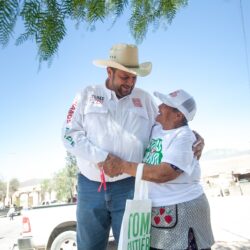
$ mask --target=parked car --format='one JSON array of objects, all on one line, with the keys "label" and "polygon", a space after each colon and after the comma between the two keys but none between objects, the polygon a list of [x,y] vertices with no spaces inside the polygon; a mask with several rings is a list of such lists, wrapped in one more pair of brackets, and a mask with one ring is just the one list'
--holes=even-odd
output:
[{"label": "parked car", "polygon": [[[44,205],[35,207],[23,211],[22,216],[22,229],[21,236],[17,240],[12,249],[19,250],[36,250],[40,249],[51,250],[77,249],[76,242],[76,203],[69,203],[65,204]],[[111,231],[110,238],[111,243],[108,249],[114,249],[114,239]]]},{"label": "parked car", "polygon": [[42,200],[41,205],[47,205],[54,204],[58,203],[57,200],[51,200],[53,201],[48,200],[47,201],[43,201]]},{"label": "parked car", "polygon": [[[7,206],[0,209],[0,217],[7,217],[8,213],[10,209],[10,208],[11,207]],[[21,215],[21,210],[22,212],[23,207],[14,206],[14,209],[13,216],[17,216]]]},{"label": "parked car", "polygon": [[48,249],[52,250],[65,249],[76,249],[76,204],[71,202],[70,204],[40,205],[42,206],[33,207],[22,212],[22,229],[21,236],[17,240],[15,248],[20,250],[37,249]]}]

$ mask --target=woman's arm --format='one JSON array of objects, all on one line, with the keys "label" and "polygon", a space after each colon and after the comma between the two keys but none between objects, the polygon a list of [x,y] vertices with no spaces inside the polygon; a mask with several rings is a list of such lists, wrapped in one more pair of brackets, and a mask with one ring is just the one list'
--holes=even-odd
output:
[{"label": "woman's arm", "polygon": [[[162,163],[158,165],[154,165],[144,164],[143,177],[141,177],[145,180],[158,183],[163,183],[174,179],[178,177],[181,173],[182,172],[177,170],[170,164],[166,163]],[[130,175],[135,177],[138,163],[125,161],[113,155],[109,154],[106,160],[102,164],[105,174],[111,177],[117,176],[123,173],[129,174]]]}]

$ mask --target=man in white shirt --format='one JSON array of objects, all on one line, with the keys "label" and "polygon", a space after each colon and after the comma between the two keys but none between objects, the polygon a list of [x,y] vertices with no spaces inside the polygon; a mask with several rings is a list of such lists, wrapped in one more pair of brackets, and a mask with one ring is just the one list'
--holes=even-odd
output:
[{"label": "man in white shirt", "polygon": [[[106,249],[111,226],[116,241],[118,243],[121,224],[125,206],[126,200],[133,198],[134,186],[134,177],[124,174],[114,178],[109,177],[99,170],[98,163],[104,162],[109,153],[116,155],[129,161],[141,162],[149,140],[151,129],[154,123],[158,110],[152,98],[147,92],[135,87],[137,76],[147,76],[151,71],[151,62],[139,63],[138,56],[138,50],[136,46],[125,44],[117,44],[112,47],[110,51],[110,58],[107,60],[97,60],[93,63],[98,66],[107,67],[107,79],[104,85],[88,86],[80,93],[76,97],[68,113],[66,121],[63,129],[63,139],[66,149],[76,157],[79,170],[77,187],[78,191],[77,210],[77,240],[78,250],[102,250]],[[203,147],[197,148],[200,152]]]},{"label": "man in white shirt", "polygon": [[151,71],[151,62],[139,64],[138,59],[138,51],[136,45],[118,44],[111,47],[109,60],[98,60],[93,63],[97,65],[107,67],[107,72],[108,76],[105,85],[88,86],[76,97],[69,111],[63,130],[63,139],[66,149],[71,153],[76,156],[78,165],[80,172],[78,176],[77,227],[77,238],[78,250],[99,250],[106,249],[110,228],[111,226],[116,241],[118,242],[121,223],[125,205],[126,199],[133,198],[134,177],[125,174],[113,179],[105,175],[106,183],[100,184],[101,180],[101,173],[97,166],[98,162],[103,162],[109,153],[117,155],[130,161],[140,162],[149,140],[150,134],[157,112],[157,108],[151,96],[144,91],[134,87],[138,76],[147,76]]}]

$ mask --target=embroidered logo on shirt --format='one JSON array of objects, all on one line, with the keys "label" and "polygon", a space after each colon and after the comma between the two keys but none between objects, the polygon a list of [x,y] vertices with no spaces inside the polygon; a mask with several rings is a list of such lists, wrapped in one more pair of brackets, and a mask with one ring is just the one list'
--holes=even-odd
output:
[{"label": "embroidered logo on shirt", "polygon": [[72,147],[76,144],[75,143],[72,137],[68,135],[66,135],[66,134],[69,129],[70,128],[66,127],[65,132],[64,138],[69,142]]},{"label": "embroidered logo on shirt", "polygon": [[149,164],[153,165],[157,165],[160,164],[163,156],[162,151],[162,139],[151,139],[150,143],[145,152],[144,159],[143,157],[143,162]]},{"label": "embroidered logo on shirt", "polygon": [[103,104],[104,100],[104,97],[102,96],[92,95],[90,99],[90,102],[93,104]]},{"label": "embroidered logo on shirt", "polygon": [[133,103],[135,107],[142,107],[142,104],[140,98],[132,98]]},{"label": "embroidered logo on shirt", "polygon": [[77,104],[77,100],[75,100],[69,110],[67,116],[67,123],[71,122],[73,115],[76,109]]}]

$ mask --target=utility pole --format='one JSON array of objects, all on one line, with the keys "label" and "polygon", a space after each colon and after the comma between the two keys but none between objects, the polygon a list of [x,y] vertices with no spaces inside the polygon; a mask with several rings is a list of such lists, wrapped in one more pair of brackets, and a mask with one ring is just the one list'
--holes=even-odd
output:
[{"label": "utility pole", "polygon": [[5,202],[5,206],[9,206],[10,205],[9,192],[9,179],[8,178],[7,183],[6,187],[7,185],[6,190],[6,195]]}]

